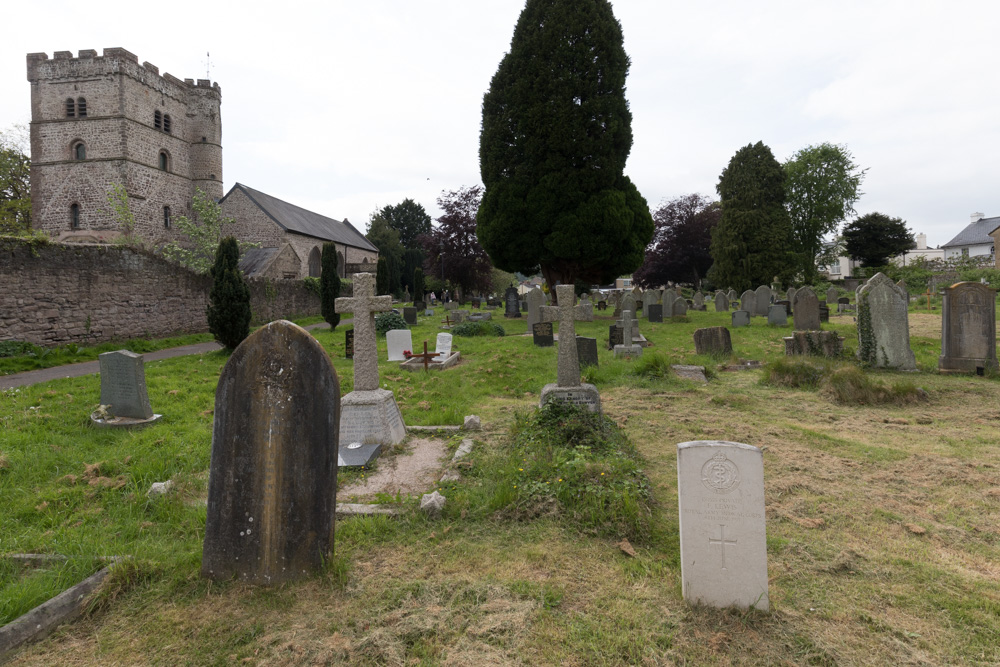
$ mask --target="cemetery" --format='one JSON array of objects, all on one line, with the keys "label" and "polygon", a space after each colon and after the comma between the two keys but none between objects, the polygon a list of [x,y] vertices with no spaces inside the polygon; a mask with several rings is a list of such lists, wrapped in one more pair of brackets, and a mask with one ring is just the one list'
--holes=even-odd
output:
[{"label": "cemetery", "polygon": [[[0,576],[0,651],[17,628],[12,622],[67,589],[88,602],[48,635],[14,649],[13,664],[130,664],[139,656],[170,655],[170,662],[276,664],[552,664],[762,664],[994,664],[1000,657],[998,550],[1000,377],[996,374],[994,293],[970,286],[906,304],[886,281],[872,279],[855,311],[832,309],[823,323],[813,289],[793,295],[798,323],[757,307],[734,329],[728,303],[653,322],[628,295],[624,310],[582,308],[568,295],[521,318],[503,317],[505,305],[483,307],[491,335],[462,335],[438,315],[414,313],[415,324],[380,335],[370,323],[390,306],[361,283],[339,304],[345,322],[332,331],[276,322],[261,327],[237,349],[156,361],[103,349],[101,372],[2,390],[0,457]],[[158,418],[140,428],[97,428],[92,412],[116,403]],[[378,446],[374,457],[344,462],[347,440]],[[544,326],[550,339],[541,345],[524,320]],[[14,357],[0,360],[0,373],[22,370]],[[424,342],[428,366],[455,357],[449,367],[425,373]],[[411,360],[389,357],[401,345]]]}]

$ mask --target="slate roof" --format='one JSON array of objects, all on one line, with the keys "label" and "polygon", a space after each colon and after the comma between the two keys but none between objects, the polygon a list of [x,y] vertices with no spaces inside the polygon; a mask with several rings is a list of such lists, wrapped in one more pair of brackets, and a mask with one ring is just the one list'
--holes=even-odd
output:
[{"label": "slate roof", "polygon": [[239,269],[247,276],[255,276],[261,271],[265,270],[279,250],[279,248],[252,248],[246,250],[238,265]]},{"label": "slate roof", "polygon": [[943,248],[961,246],[967,246],[983,244],[991,244],[995,241],[988,235],[1000,225],[1000,216],[984,218],[971,223],[949,242],[940,246]]},{"label": "slate roof", "polygon": [[339,221],[294,205],[267,194],[248,187],[237,182],[221,201],[225,201],[237,188],[242,191],[269,217],[282,228],[290,232],[301,234],[375,252],[379,250],[347,221]]}]

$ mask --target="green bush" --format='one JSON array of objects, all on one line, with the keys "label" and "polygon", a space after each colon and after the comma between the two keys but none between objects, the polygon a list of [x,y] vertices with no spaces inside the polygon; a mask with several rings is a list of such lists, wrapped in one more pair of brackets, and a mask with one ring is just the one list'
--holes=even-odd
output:
[{"label": "green bush", "polygon": [[483,336],[488,336],[501,337],[505,336],[505,331],[503,327],[490,321],[473,321],[462,323],[453,327],[450,332],[456,336],[466,337]]},{"label": "green bush", "polygon": [[11,340],[0,341],[0,357],[34,356],[42,352],[41,348],[28,342]]},{"label": "green bush", "polygon": [[377,335],[384,336],[389,330],[408,329],[408,326],[402,316],[393,312],[384,312],[375,316],[375,326]]},{"label": "green bush", "polygon": [[249,335],[251,316],[251,296],[249,287],[238,267],[239,257],[239,245],[234,237],[226,237],[219,243],[211,273],[213,281],[206,314],[209,329],[219,343],[227,348],[234,349]]}]

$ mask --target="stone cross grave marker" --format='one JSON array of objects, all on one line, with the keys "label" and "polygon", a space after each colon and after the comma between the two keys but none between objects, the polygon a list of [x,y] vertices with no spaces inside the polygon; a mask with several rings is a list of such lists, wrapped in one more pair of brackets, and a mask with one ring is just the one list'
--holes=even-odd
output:
[{"label": "stone cross grave marker", "polygon": [[555,288],[559,305],[555,307],[543,307],[541,315],[544,321],[559,318],[559,338],[557,364],[557,383],[545,385],[541,391],[539,404],[540,408],[551,401],[569,403],[583,407],[592,412],[601,412],[600,395],[594,385],[581,382],[580,367],[575,330],[575,320],[583,316],[578,306],[574,305],[574,285],[560,285]]},{"label": "stone cross grave marker", "polygon": [[796,291],[792,304],[793,316],[793,328],[798,331],[813,330],[821,330],[819,301],[815,293],[811,287],[802,287]]},{"label": "stone cross grave marker", "polygon": [[763,467],[762,450],[746,444],[721,441],[680,442],[677,447],[678,493],[683,597],[691,603],[723,608],[733,606],[743,609],[754,608],[764,611],[769,610]]},{"label": "stone cross grave marker", "polygon": [[960,282],[945,288],[942,306],[942,353],[939,359],[939,371],[943,373],[956,373],[969,372],[984,373],[988,369],[997,370],[995,308],[997,291],[977,282]]},{"label": "stone cross grave marker", "polygon": [[413,351],[412,340],[412,335],[410,329],[403,329],[401,330],[391,330],[386,333],[387,351],[388,361],[405,361],[407,357],[405,356],[404,351]]},{"label": "stone cross grave marker", "polygon": [[239,579],[254,584],[271,585],[298,579],[321,569],[333,551],[337,477],[337,451],[340,415],[340,389],[337,375],[325,350],[307,331],[289,322],[281,320],[269,323],[249,336],[233,353],[221,373],[216,392],[205,534],[201,572],[204,577],[219,580]]},{"label": "stone cross grave marker", "polygon": [[376,334],[374,321],[375,313],[388,311],[392,309],[390,296],[374,296],[374,275],[367,273],[354,274],[354,297],[338,297],[335,301],[335,312],[342,313],[352,312],[354,316],[355,346],[354,369],[354,390],[359,392],[379,389],[379,383]]},{"label": "stone cross grave marker", "polygon": [[100,404],[108,407],[107,412],[114,417],[141,422],[146,421],[154,421],[160,417],[154,414],[149,401],[145,379],[143,356],[127,350],[119,350],[100,354],[99,361],[101,385],[100,390]]},{"label": "stone cross grave marker", "polygon": [[858,317],[857,327],[859,342],[857,354],[861,361],[877,367],[895,368],[901,370],[916,370],[915,356],[909,344],[908,300],[906,292],[880,271],[857,291]]},{"label": "stone cross grave marker", "polygon": [[619,327],[622,331],[622,345],[614,345],[614,354],[616,358],[625,357],[641,356],[642,352],[642,346],[633,343],[633,328],[636,324],[630,311],[623,310],[622,314],[622,318],[619,322]]}]

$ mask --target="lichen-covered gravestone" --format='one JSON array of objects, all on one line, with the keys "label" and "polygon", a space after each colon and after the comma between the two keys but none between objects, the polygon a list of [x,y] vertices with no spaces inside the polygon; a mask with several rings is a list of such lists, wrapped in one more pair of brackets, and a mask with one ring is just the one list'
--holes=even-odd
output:
[{"label": "lichen-covered gravestone", "polygon": [[796,291],[792,302],[793,318],[793,328],[798,331],[817,330],[821,329],[819,301],[814,291],[809,287],[802,287]]},{"label": "lichen-covered gravestone", "polygon": [[763,466],[762,450],[746,444],[721,441],[693,441],[677,445],[678,494],[683,597],[691,603],[720,607],[755,608],[766,612],[769,608]]},{"label": "lichen-covered gravestone", "polygon": [[944,373],[978,372],[980,368],[984,374],[987,369],[997,370],[998,366],[996,351],[996,291],[983,284],[972,282],[960,282],[944,289],[942,312],[942,353],[939,359],[939,371]]},{"label": "lichen-covered gravestone", "polygon": [[909,342],[908,303],[906,292],[882,273],[878,273],[857,291],[857,327],[859,343],[857,355],[861,361],[876,367],[893,368],[901,370],[916,370],[915,357]]},{"label": "lichen-covered gravestone", "polygon": [[216,580],[237,579],[266,586],[297,579],[319,570],[333,550],[338,436],[340,424],[340,394],[338,378],[329,357],[320,344],[303,329],[285,320],[269,323],[243,341],[224,366],[216,391],[206,526],[201,575]]}]

